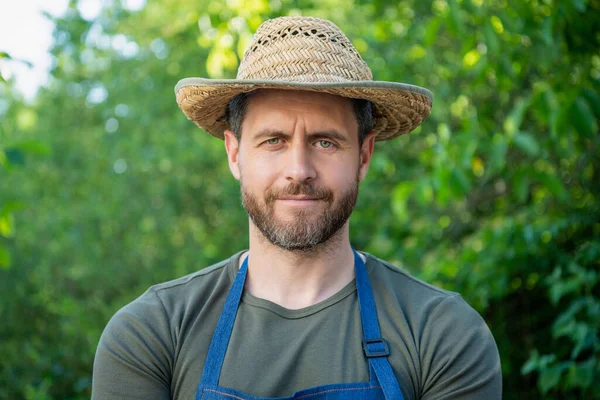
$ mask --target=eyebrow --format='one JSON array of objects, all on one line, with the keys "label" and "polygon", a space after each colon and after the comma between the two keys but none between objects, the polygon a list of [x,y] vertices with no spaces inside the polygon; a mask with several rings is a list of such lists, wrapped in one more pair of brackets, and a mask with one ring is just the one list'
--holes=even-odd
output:
[{"label": "eyebrow", "polygon": [[[308,138],[327,138],[335,140],[341,143],[345,143],[349,141],[347,137],[341,133],[336,130],[328,130],[326,131],[322,131],[312,132],[307,134]],[[279,130],[267,128],[261,131],[256,135],[254,137],[255,140],[270,137],[280,137],[288,139],[292,136],[291,135]]]}]

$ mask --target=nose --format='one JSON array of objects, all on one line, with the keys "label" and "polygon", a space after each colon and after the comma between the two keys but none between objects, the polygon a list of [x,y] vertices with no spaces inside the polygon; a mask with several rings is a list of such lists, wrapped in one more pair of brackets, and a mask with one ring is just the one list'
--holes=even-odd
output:
[{"label": "nose", "polygon": [[309,182],[315,179],[317,175],[315,167],[311,158],[310,149],[308,148],[306,143],[302,143],[299,141],[293,141],[289,148],[285,172],[287,180],[299,183]]}]

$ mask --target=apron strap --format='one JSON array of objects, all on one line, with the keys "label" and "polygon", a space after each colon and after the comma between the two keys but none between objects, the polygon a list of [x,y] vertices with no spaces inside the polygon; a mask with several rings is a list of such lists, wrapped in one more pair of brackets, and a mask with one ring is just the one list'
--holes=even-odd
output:
[{"label": "apron strap", "polygon": [[382,388],[386,399],[395,399],[402,400],[403,396],[394,373],[388,360],[389,351],[389,347],[387,343],[381,336],[375,303],[373,294],[365,264],[359,254],[353,249],[354,254],[356,281],[358,299],[363,331],[363,350],[368,360],[370,368],[370,373],[374,372]]},{"label": "apron strap", "polygon": [[227,297],[221,314],[212,338],[206,358],[200,385],[218,385],[220,374],[235,320],[247,273],[249,255],[247,256],[238,272]]}]

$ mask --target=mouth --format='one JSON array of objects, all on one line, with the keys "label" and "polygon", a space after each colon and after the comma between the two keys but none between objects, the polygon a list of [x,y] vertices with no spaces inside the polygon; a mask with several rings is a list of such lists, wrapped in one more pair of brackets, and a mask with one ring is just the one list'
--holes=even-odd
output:
[{"label": "mouth", "polygon": [[307,196],[285,196],[277,199],[277,201],[288,206],[297,207],[302,207],[311,206],[322,200],[322,198],[319,198]]},{"label": "mouth", "polygon": [[291,201],[312,201],[321,200],[321,198],[314,197],[301,195],[299,196],[283,196],[278,198],[278,200]]}]

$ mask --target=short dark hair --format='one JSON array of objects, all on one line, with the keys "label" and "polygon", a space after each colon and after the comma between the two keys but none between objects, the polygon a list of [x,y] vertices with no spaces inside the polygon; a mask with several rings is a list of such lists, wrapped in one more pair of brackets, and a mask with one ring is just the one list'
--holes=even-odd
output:
[{"label": "short dark hair", "polygon": [[[230,127],[238,141],[241,139],[242,123],[247,111],[248,100],[259,90],[251,92],[237,94],[228,104],[226,114],[226,118]],[[353,109],[358,125],[358,130],[359,146],[362,146],[364,139],[371,131],[374,125],[373,108],[371,101],[363,99],[357,99],[351,98]]]}]

